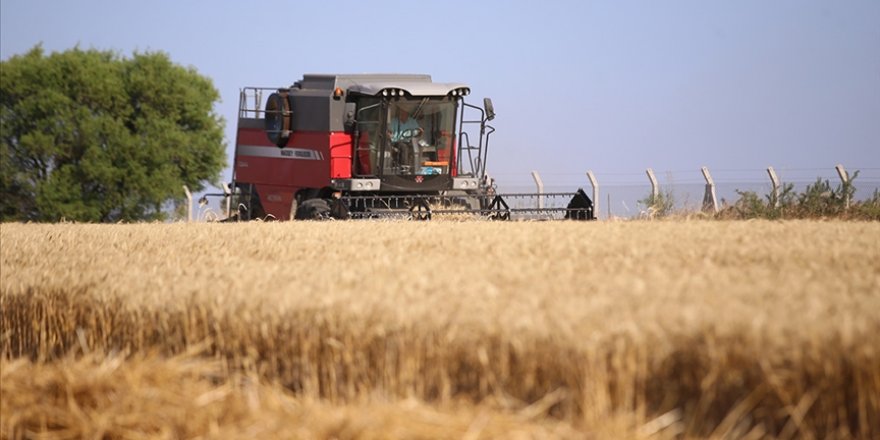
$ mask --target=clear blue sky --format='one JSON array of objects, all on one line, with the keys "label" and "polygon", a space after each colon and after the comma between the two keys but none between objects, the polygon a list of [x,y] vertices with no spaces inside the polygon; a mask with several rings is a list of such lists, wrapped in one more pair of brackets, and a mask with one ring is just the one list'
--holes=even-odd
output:
[{"label": "clear blue sky", "polygon": [[241,86],[288,86],[304,73],[359,72],[427,72],[440,81],[461,81],[472,85],[472,98],[492,97],[498,114],[489,165],[490,173],[529,180],[527,172],[535,168],[555,179],[583,181],[583,172],[591,168],[600,176],[641,176],[645,167],[653,167],[660,177],[666,171],[695,173],[703,164],[717,170],[760,170],[767,166],[831,175],[835,163],[843,163],[849,169],[868,169],[862,175],[880,175],[880,1],[615,1],[599,2],[585,1],[321,1],[295,2],[167,1],[77,1],[3,0],[0,4],[0,58],[7,59],[40,43],[50,52],[73,47],[111,49],[128,56],[135,50],[165,51],[176,61],[212,78],[223,99],[216,109],[227,121],[227,139],[233,141],[238,93]]}]

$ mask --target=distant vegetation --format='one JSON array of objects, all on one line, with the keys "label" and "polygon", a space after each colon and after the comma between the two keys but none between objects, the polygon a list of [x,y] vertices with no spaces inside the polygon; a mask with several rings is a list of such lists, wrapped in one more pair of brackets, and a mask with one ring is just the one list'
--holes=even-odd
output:
[{"label": "distant vegetation", "polygon": [[646,207],[646,211],[644,213],[646,218],[660,218],[669,216],[675,212],[675,198],[673,192],[669,190],[658,191],[656,196],[652,193],[637,201]]},{"label": "distant vegetation", "polygon": [[802,193],[795,192],[793,183],[782,184],[777,197],[773,192],[762,197],[753,191],[737,191],[740,197],[732,206],[726,207],[718,214],[719,218],[736,219],[750,219],[754,218],[775,219],[816,218],[834,218],[864,220],[880,220],[880,190],[876,189],[870,198],[860,201],[853,199],[856,189],[853,182],[860,172],[855,171],[846,183],[842,183],[833,188],[828,179],[817,178],[816,182],[807,186]]},{"label": "distant vegetation", "polygon": [[731,204],[723,206],[717,214],[707,214],[694,216],[693,212],[675,210],[673,192],[669,190],[660,191],[656,199],[651,193],[638,202],[646,207],[645,216],[649,218],[680,217],[710,218],[731,220],[732,219],[812,219],[831,218],[849,220],[880,220],[880,189],[875,189],[869,198],[860,201],[854,198],[856,190],[854,182],[860,173],[857,169],[846,182],[833,186],[828,179],[819,178],[800,193],[796,192],[793,183],[785,183],[780,187],[778,195],[773,193],[761,195],[754,191],[736,190],[739,198]]},{"label": "distant vegetation", "polygon": [[73,49],[48,55],[38,46],[27,53],[1,62],[2,78],[0,85],[0,220],[112,222],[163,219],[170,203],[183,198],[182,184],[196,192],[217,179],[226,162],[223,134],[223,119],[214,113],[213,106],[220,96],[211,81],[193,69],[175,65],[165,53],[136,53],[129,59],[108,51]]}]

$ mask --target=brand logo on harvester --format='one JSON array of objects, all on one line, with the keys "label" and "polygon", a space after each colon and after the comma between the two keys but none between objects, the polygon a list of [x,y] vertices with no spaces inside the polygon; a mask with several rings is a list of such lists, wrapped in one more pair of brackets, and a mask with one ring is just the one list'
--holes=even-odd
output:
[{"label": "brand logo on harvester", "polygon": [[253,146],[249,145],[240,145],[238,148],[238,154],[240,155],[275,158],[307,160],[324,160],[323,154],[317,150],[305,148],[286,148],[280,149],[276,147]]},{"label": "brand logo on harvester", "polygon": [[417,175],[415,178],[415,182],[418,183],[422,183],[424,181],[424,177],[420,175]]}]

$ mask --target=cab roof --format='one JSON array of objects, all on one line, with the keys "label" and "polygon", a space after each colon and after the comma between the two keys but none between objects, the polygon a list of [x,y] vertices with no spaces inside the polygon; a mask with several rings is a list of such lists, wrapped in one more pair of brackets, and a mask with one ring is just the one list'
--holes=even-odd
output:
[{"label": "cab roof", "polygon": [[446,96],[456,90],[467,89],[469,92],[469,86],[463,83],[434,83],[430,75],[422,74],[306,74],[301,81],[296,82],[293,87],[303,89],[318,89],[333,90],[338,87],[350,92],[373,96],[378,96],[385,90],[395,89],[404,91],[408,94],[416,96]]}]

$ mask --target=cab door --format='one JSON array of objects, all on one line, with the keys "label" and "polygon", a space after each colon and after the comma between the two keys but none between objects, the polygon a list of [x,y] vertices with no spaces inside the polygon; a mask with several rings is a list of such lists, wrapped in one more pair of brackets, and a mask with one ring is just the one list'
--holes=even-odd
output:
[{"label": "cab door", "polygon": [[383,116],[385,107],[384,102],[377,98],[369,97],[364,97],[359,100],[356,113],[357,129],[358,133],[353,140],[355,153],[354,170],[354,175],[361,176],[380,176],[381,146],[385,141],[384,133],[386,124]]}]

